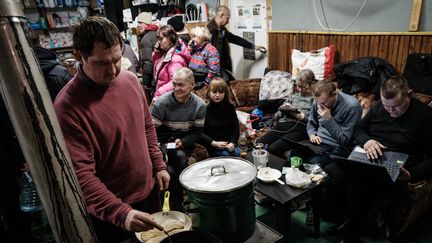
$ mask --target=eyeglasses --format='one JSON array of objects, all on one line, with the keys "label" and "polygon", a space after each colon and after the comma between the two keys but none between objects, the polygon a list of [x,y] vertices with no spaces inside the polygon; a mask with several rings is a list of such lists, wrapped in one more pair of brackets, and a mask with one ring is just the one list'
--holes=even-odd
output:
[{"label": "eyeglasses", "polygon": [[296,82],[295,84],[297,88],[304,89],[308,87],[310,85],[308,84],[301,84],[300,86],[300,84]]}]

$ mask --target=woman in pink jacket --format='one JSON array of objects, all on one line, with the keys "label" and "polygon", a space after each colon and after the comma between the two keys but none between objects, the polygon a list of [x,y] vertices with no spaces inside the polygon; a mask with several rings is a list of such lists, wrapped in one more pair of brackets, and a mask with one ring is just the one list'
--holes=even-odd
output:
[{"label": "woman in pink jacket", "polygon": [[156,85],[153,101],[154,101],[163,94],[173,90],[173,75],[176,70],[182,67],[187,67],[191,57],[186,46],[181,39],[178,38],[174,29],[169,24],[161,27],[157,30],[157,38],[158,40],[155,46],[152,56],[154,64],[153,70],[154,78]]}]

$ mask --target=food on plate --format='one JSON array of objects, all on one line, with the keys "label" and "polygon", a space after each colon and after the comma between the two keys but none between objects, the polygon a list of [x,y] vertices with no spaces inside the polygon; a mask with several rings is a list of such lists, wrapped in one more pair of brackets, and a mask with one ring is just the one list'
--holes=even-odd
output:
[{"label": "food on plate", "polygon": [[[179,232],[176,230],[182,229],[185,227],[184,223],[182,221],[175,219],[168,219],[161,224],[164,228],[167,233],[171,233]],[[153,229],[147,231],[141,232],[141,238],[144,242],[155,237],[161,236],[165,236],[165,232],[158,229]]]}]

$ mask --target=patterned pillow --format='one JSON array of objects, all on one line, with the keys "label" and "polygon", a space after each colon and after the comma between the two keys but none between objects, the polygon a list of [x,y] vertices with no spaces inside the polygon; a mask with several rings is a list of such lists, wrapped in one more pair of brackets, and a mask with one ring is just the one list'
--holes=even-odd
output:
[{"label": "patterned pillow", "polygon": [[271,71],[266,74],[263,78],[260,84],[259,99],[260,100],[281,99],[279,98],[285,99],[289,97],[293,93],[294,83],[291,79],[291,75],[287,72],[274,70],[276,71]]}]

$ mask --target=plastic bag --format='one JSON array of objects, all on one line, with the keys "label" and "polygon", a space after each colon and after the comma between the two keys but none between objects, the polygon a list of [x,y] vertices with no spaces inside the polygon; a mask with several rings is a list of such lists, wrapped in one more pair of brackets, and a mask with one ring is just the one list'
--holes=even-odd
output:
[{"label": "plastic bag", "polygon": [[296,187],[300,188],[304,188],[308,187],[311,182],[311,180],[309,176],[305,173],[296,168],[288,167],[290,168],[287,168],[285,176],[286,184]]},{"label": "plastic bag", "polygon": [[330,77],[334,75],[333,70],[334,66],[335,46],[331,45],[317,50],[306,52],[301,52],[300,50],[292,49],[291,59],[292,65],[292,79],[296,80],[301,70],[306,69],[311,69],[314,73],[317,80],[321,80]]},{"label": "plastic bag", "polygon": [[327,173],[317,164],[310,164],[304,163],[303,165],[306,171],[304,172],[310,177],[311,181],[312,181],[318,184],[325,178],[327,177]]}]

